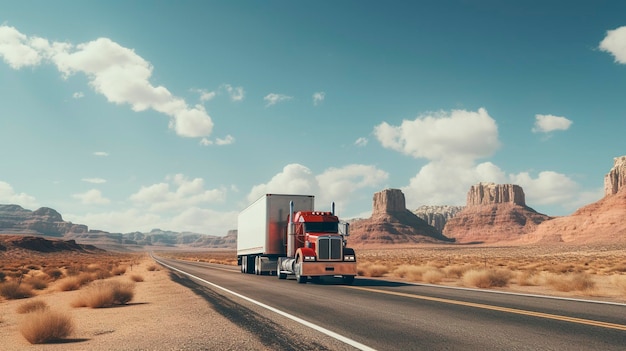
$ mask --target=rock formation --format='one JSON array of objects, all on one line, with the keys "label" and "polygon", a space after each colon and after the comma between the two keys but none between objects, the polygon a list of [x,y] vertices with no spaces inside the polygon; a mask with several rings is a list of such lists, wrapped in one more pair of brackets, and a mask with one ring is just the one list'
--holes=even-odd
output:
[{"label": "rock formation", "polygon": [[626,156],[622,156],[614,158],[614,167],[605,175],[604,182],[604,190],[605,196],[612,195],[617,193],[622,190],[626,188]]},{"label": "rock formation", "polygon": [[425,204],[412,212],[442,233],[444,228],[448,220],[452,218],[464,208],[464,206],[451,206],[447,205],[439,206],[427,206]]},{"label": "rock formation", "polygon": [[357,220],[351,223],[351,230],[350,245],[355,247],[364,246],[372,246],[390,244],[438,243],[454,241],[443,235],[436,229],[410,211],[406,209],[404,194],[398,189],[388,189],[375,193],[373,199],[373,209],[372,216],[368,219]]},{"label": "rock formation", "polygon": [[0,205],[0,233],[27,234],[35,234],[51,236],[62,236],[67,233],[84,233],[88,231],[88,226],[64,221],[59,213],[52,208],[43,207],[35,211],[27,210],[17,205]]},{"label": "rock formation", "polygon": [[614,158],[614,166],[605,177],[605,196],[597,202],[584,206],[569,216],[561,217],[542,223],[534,232],[527,235],[522,241],[526,243],[549,242],[560,242],[580,244],[607,243],[626,243],[626,156]]},{"label": "rock formation", "polygon": [[444,235],[451,237],[462,243],[482,242],[489,243],[503,241],[517,240],[522,235],[533,231],[541,223],[552,217],[539,213],[525,205],[525,196],[521,186],[509,184],[479,183],[470,187],[467,197],[467,206],[454,217],[449,220],[443,230]]}]

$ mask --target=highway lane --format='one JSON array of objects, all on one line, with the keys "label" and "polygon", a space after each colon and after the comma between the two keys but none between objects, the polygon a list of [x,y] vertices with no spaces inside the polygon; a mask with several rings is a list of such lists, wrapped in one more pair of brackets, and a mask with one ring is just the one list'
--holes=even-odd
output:
[{"label": "highway lane", "polygon": [[[239,273],[238,268],[234,267],[161,259],[165,263],[230,290],[330,330],[359,343],[378,350],[459,350],[624,350],[626,343],[626,306],[551,299],[505,294],[496,294],[472,290],[459,290],[367,279],[357,279],[351,288],[328,280],[322,284],[298,284],[293,280],[279,280],[273,276],[258,276]],[[230,301],[246,305],[240,298],[211,287]]]}]

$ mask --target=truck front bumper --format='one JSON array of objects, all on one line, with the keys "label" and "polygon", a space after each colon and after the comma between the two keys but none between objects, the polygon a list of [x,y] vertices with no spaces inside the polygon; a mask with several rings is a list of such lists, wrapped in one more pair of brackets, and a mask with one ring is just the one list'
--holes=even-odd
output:
[{"label": "truck front bumper", "polygon": [[346,275],[357,276],[357,267],[356,262],[303,262],[302,265],[301,276],[326,276],[339,275],[348,276]]}]

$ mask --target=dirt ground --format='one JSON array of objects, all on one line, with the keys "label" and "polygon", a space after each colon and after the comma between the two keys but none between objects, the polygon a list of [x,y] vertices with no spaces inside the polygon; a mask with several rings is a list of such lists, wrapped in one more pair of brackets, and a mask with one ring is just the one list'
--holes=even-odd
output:
[{"label": "dirt ground", "polygon": [[[86,293],[84,289],[73,291],[51,291],[29,299],[9,300],[0,300],[0,331],[1,349],[5,351],[16,350],[262,350],[267,349],[255,336],[231,322],[216,312],[209,303],[189,289],[173,281],[165,269],[150,271],[146,268],[154,262],[148,258],[144,258],[139,265],[135,265],[122,276],[108,279],[130,280],[129,276],[137,274],[143,277],[144,281],[135,283],[135,296],[128,305],[110,308],[77,308],[71,307],[72,302],[81,294]],[[29,315],[16,313],[17,308],[27,300],[43,299],[53,311],[67,312],[75,324],[75,332],[63,343],[32,345],[20,334],[20,324]]]}]

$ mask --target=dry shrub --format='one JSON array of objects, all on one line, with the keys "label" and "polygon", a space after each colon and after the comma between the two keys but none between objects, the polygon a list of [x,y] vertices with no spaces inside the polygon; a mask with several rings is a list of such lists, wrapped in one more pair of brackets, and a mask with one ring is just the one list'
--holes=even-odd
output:
[{"label": "dry shrub", "polygon": [[135,274],[134,274],[130,276],[130,279],[135,282],[143,282],[144,280],[144,279],[141,275]]},{"label": "dry shrub", "polygon": [[388,273],[390,269],[386,265],[380,264],[370,264],[367,263],[358,265],[357,273],[358,275],[368,277],[381,277]]},{"label": "dry shrub", "polygon": [[149,271],[154,271],[158,270],[158,267],[154,264],[152,264],[148,266],[147,269]]},{"label": "dry shrub", "polygon": [[63,273],[59,268],[51,268],[49,269],[45,269],[44,272],[46,274],[51,278],[49,279],[56,280],[62,278],[64,274]]},{"label": "dry shrub", "polygon": [[43,301],[41,300],[32,300],[34,301],[29,301],[22,304],[17,307],[16,312],[20,314],[32,313],[33,312],[46,310],[49,308],[47,304]]},{"label": "dry shrub", "polygon": [[119,266],[115,268],[110,272],[114,275],[121,275],[125,274],[127,270],[127,266]]},{"label": "dry shrub", "polygon": [[622,275],[615,275],[611,278],[611,282],[622,292],[622,294],[626,295],[626,276]]},{"label": "dry shrub", "polygon": [[583,273],[568,273],[566,274],[550,274],[546,275],[546,283],[551,286],[555,289],[562,292],[577,291],[583,291],[581,292],[589,291],[595,289],[595,283],[589,274]]},{"label": "dry shrub", "polygon": [[422,278],[423,281],[432,284],[438,283],[442,281],[445,276],[444,272],[442,270],[438,269],[432,269],[423,273]]},{"label": "dry shrub", "polygon": [[11,281],[0,284],[0,295],[7,299],[18,299],[27,298],[33,296],[33,292],[31,287],[21,284],[17,281]]},{"label": "dry shrub", "polygon": [[67,277],[59,281],[58,288],[62,291],[71,291],[80,289],[84,285],[92,281],[93,277],[90,273],[80,273],[79,275]]},{"label": "dry shrub", "polygon": [[394,270],[393,274],[398,277],[406,279],[410,281],[423,281],[423,275],[427,272],[437,268],[425,266],[418,266],[405,264],[399,266]]},{"label": "dry shrub", "polygon": [[42,290],[47,288],[48,286],[48,282],[44,279],[40,277],[31,277],[25,281],[27,284],[31,285],[32,288],[36,290]]},{"label": "dry shrub", "polygon": [[74,324],[70,317],[65,314],[47,310],[30,313],[26,316],[22,322],[20,327],[20,331],[24,338],[32,344],[40,344],[62,340],[71,334],[74,328]]},{"label": "dry shrub", "polygon": [[472,268],[472,266],[470,265],[453,265],[445,268],[444,271],[446,275],[446,277],[451,278],[461,278],[465,272],[466,272]]},{"label": "dry shrub", "polygon": [[512,272],[507,269],[472,269],[465,273],[462,278],[464,285],[468,286],[472,286],[480,288],[501,287],[507,286],[509,281],[512,277]]},{"label": "dry shrub", "polygon": [[516,280],[517,280],[517,284],[521,286],[536,286],[541,284],[538,282],[540,277],[534,272],[532,271],[521,271],[523,272],[518,272]]},{"label": "dry shrub", "polygon": [[98,308],[111,307],[117,305],[124,305],[131,301],[134,296],[134,284],[131,282],[109,281],[97,281],[90,285],[88,289],[72,303],[72,307],[83,307]]}]

